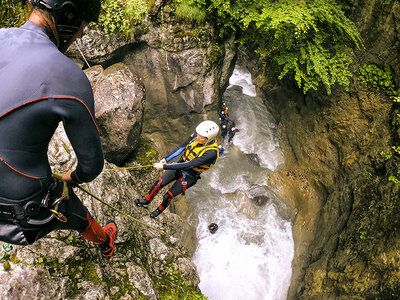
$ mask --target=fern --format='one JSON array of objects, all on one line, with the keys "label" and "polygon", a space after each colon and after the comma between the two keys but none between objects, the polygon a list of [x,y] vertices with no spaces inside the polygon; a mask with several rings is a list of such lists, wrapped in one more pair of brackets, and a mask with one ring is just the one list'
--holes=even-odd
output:
[{"label": "fern", "polygon": [[256,43],[258,47],[257,52],[268,59],[271,63],[275,64],[280,71],[278,77],[282,78],[287,75],[293,76],[299,86],[305,93],[311,89],[318,89],[320,85],[324,86],[327,93],[331,93],[332,86],[336,84],[348,87],[351,74],[349,67],[351,60],[349,54],[352,48],[363,48],[363,42],[354,24],[345,15],[341,6],[336,1],[312,0],[295,1],[291,0],[261,1],[235,0],[212,0],[208,2],[201,0],[194,0],[198,6],[205,8],[214,15],[217,23],[221,29],[230,29],[240,34],[239,41],[243,43]]}]

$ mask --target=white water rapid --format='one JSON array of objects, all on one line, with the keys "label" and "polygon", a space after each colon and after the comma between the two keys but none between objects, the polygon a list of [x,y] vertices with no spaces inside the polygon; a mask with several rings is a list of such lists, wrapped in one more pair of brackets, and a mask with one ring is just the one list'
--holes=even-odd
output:
[{"label": "white water rapid", "polygon": [[[276,125],[272,116],[266,109],[261,99],[257,96],[248,71],[237,66],[230,80],[230,85],[224,95],[224,100],[229,109],[229,117],[236,123],[236,127],[240,130],[233,139],[233,144],[229,146],[225,140],[225,153],[220,158],[216,166],[204,173],[196,185],[187,191],[187,198],[194,211],[189,221],[197,228],[198,246],[194,256],[194,261],[197,266],[201,281],[199,286],[203,294],[211,300],[259,300],[275,300],[286,299],[291,277],[291,263],[294,252],[291,221],[294,213],[268,189],[267,182],[268,172],[280,167],[283,163],[283,156],[275,135]],[[208,225],[213,222],[218,224],[219,230],[212,235],[208,230]]]}]

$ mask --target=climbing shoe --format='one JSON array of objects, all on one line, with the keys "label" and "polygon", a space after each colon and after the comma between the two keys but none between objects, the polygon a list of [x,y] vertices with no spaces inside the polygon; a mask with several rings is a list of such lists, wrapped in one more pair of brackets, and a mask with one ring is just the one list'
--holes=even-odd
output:
[{"label": "climbing shoe", "polygon": [[140,207],[144,207],[150,204],[150,201],[148,201],[144,198],[142,199],[137,199],[134,201],[136,205],[136,206]]},{"label": "climbing shoe", "polygon": [[156,217],[163,212],[158,208],[157,209],[153,211],[150,215],[151,218],[155,218]]},{"label": "climbing shoe", "polygon": [[99,246],[100,249],[103,257],[107,257],[107,258],[112,256],[114,252],[114,241],[116,240],[118,232],[118,228],[115,222],[113,221],[107,221],[106,225],[104,228],[105,233],[106,231],[107,238],[106,242],[100,245]]}]

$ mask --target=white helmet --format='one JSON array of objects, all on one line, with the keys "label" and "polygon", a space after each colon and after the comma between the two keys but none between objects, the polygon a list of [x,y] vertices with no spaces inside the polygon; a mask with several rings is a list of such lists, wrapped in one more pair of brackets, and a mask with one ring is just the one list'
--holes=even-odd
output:
[{"label": "white helmet", "polygon": [[201,122],[196,128],[196,133],[199,134],[199,135],[207,138],[207,142],[208,142],[214,139],[218,134],[219,130],[219,126],[214,122],[210,120],[208,120]]}]

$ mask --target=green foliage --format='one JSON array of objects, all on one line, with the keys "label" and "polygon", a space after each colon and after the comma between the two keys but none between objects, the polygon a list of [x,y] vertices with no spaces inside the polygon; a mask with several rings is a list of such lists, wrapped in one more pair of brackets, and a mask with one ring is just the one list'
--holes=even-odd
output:
[{"label": "green foliage", "polygon": [[198,6],[196,5],[195,1],[189,0],[191,1],[183,0],[177,0],[177,4],[176,6],[175,13],[178,19],[182,19],[192,21],[196,23],[200,24],[204,22],[206,17],[206,11]]},{"label": "green foliage", "polygon": [[389,176],[388,180],[393,182],[397,184],[398,183],[400,182],[400,170],[399,170],[396,175]]},{"label": "green foliage", "polygon": [[21,1],[9,0],[0,0],[0,28],[18,27],[22,25],[26,20],[28,16],[30,9],[25,3],[27,1],[19,0]]},{"label": "green foliage", "polygon": [[126,3],[125,13],[128,18],[130,23],[132,24],[136,24],[141,23],[142,20],[144,16],[147,16],[151,4],[149,1],[145,0],[127,0]]},{"label": "green foliage", "polygon": [[102,9],[99,18],[98,26],[108,35],[114,32],[120,32],[124,34],[128,35],[134,32],[134,25],[141,23],[142,19],[148,14],[149,4],[148,0],[105,0],[102,4]]},{"label": "green foliage", "polygon": [[11,265],[9,261],[5,261],[3,265],[4,267],[4,271],[8,271],[7,272],[11,270]]},{"label": "green foliage", "polygon": [[354,24],[345,15],[341,5],[334,1],[312,0],[295,1],[291,0],[269,0],[259,1],[237,0],[191,0],[199,6],[207,9],[214,17],[220,29],[230,30],[238,33],[240,42],[258,45],[257,52],[268,59],[278,72],[279,79],[287,75],[293,77],[304,93],[311,89],[317,89],[322,82],[329,94],[333,85],[337,84],[348,87],[351,74],[348,68],[351,61],[349,54],[352,47],[362,48],[363,46],[361,38]]},{"label": "green foliage", "polygon": [[208,56],[209,58],[210,63],[212,64],[216,62],[221,58],[223,54],[223,50],[221,48],[219,44],[215,43],[216,44],[213,44],[210,52]]},{"label": "green foliage", "polygon": [[[386,159],[384,160],[396,159],[395,163],[396,163],[398,158],[397,156],[400,155],[400,146],[392,146],[391,149],[393,150],[389,151],[385,152],[385,151],[380,152],[380,155],[384,157]],[[398,183],[400,182],[400,170],[397,170],[397,173],[388,177],[388,180],[393,182],[397,184]]]},{"label": "green foliage", "polygon": [[151,141],[144,138],[140,138],[139,143],[133,154],[133,159],[137,161],[140,165],[147,165],[151,164],[157,159],[158,155],[157,151],[156,150],[152,148],[152,144]]},{"label": "green foliage", "polygon": [[397,92],[395,88],[394,77],[392,71],[389,67],[381,68],[374,64],[364,64],[360,69],[358,73],[359,78],[361,85],[375,92],[379,92],[384,91],[387,95],[387,96],[396,101]]},{"label": "green foliage", "polygon": [[[170,266],[169,275],[165,278],[166,282],[161,285],[163,286],[159,288],[160,294],[160,298],[163,299],[173,300],[177,299],[198,300],[205,300],[209,298],[203,296],[199,291],[192,286],[187,283],[181,276],[177,270],[174,270],[172,266]],[[169,290],[166,285],[170,286]]]}]

